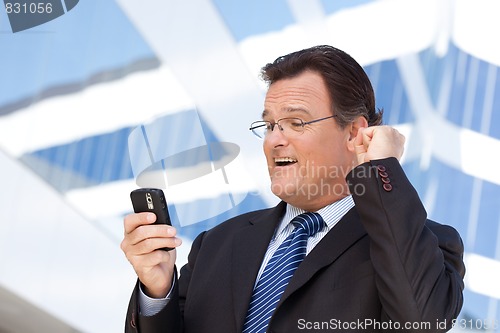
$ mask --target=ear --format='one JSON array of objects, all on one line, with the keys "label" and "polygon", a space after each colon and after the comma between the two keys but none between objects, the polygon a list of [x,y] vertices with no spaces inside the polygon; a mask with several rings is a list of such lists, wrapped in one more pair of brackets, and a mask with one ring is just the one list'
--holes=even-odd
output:
[{"label": "ear", "polygon": [[368,123],[365,117],[361,116],[358,116],[348,127],[349,133],[349,137],[347,142],[347,146],[349,151],[354,152],[354,145],[355,139],[358,134],[359,129],[368,127]]}]

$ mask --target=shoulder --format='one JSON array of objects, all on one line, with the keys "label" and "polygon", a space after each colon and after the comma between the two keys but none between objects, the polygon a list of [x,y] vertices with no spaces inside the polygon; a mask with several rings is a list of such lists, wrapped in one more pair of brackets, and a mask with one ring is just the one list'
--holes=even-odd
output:
[{"label": "shoulder", "polygon": [[463,261],[464,247],[462,239],[458,231],[454,227],[447,225],[438,223],[434,221],[427,220],[426,225],[432,233],[436,236],[439,248],[440,248],[445,258],[445,260],[453,265],[462,277],[464,276],[465,272],[465,267]]},{"label": "shoulder", "polygon": [[431,220],[426,220],[425,226],[427,227],[435,234],[438,239],[440,244],[445,242],[456,243],[462,245],[462,240],[460,235],[458,231],[453,227],[449,225],[439,223]]}]

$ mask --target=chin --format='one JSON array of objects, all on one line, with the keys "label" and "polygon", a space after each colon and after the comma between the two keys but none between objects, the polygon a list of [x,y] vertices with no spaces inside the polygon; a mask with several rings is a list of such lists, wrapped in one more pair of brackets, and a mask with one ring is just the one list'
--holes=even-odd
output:
[{"label": "chin", "polygon": [[298,192],[297,190],[297,186],[298,185],[293,182],[288,181],[282,182],[273,181],[271,184],[271,190],[273,194],[274,194],[278,197],[283,200],[286,198],[297,196]]}]

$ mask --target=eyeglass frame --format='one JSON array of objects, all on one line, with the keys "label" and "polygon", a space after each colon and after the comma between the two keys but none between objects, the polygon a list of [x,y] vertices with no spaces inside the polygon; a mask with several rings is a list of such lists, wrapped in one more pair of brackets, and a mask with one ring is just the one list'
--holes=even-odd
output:
[{"label": "eyeglass frame", "polygon": [[[278,123],[281,121],[287,119],[293,119],[300,120],[301,124],[302,131],[299,133],[302,134],[303,132],[303,128],[304,130],[305,125],[307,125],[318,122],[328,119],[333,118],[338,116],[336,115],[331,115],[331,116],[320,118],[305,122],[305,121],[300,118],[294,117],[289,117],[281,118],[274,122],[262,120],[252,122],[250,126],[249,130],[251,130],[254,135],[260,139],[265,139],[266,135],[270,132],[274,131],[275,126],[278,125],[279,130],[284,133],[284,128]],[[271,131],[268,130],[264,133],[266,133],[263,137],[260,136],[254,131],[255,129],[266,125],[268,122],[270,125]],[[260,126],[255,126],[256,123],[262,123],[262,125]]]}]

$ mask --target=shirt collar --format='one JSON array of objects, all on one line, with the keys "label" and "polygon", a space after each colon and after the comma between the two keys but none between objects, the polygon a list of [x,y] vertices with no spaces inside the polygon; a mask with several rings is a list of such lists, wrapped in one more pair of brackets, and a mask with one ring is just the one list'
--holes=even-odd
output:
[{"label": "shirt collar", "polygon": [[[322,217],[326,224],[327,230],[328,231],[333,228],[348,211],[355,205],[351,194],[337,201],[322,208],[317,211]],[[293,218],[307,211],[296,207],[289,204],[287,204],[285,214],[282,220],[275,233],[274,238],[281,233],[284,229],[288,227]]]}]

